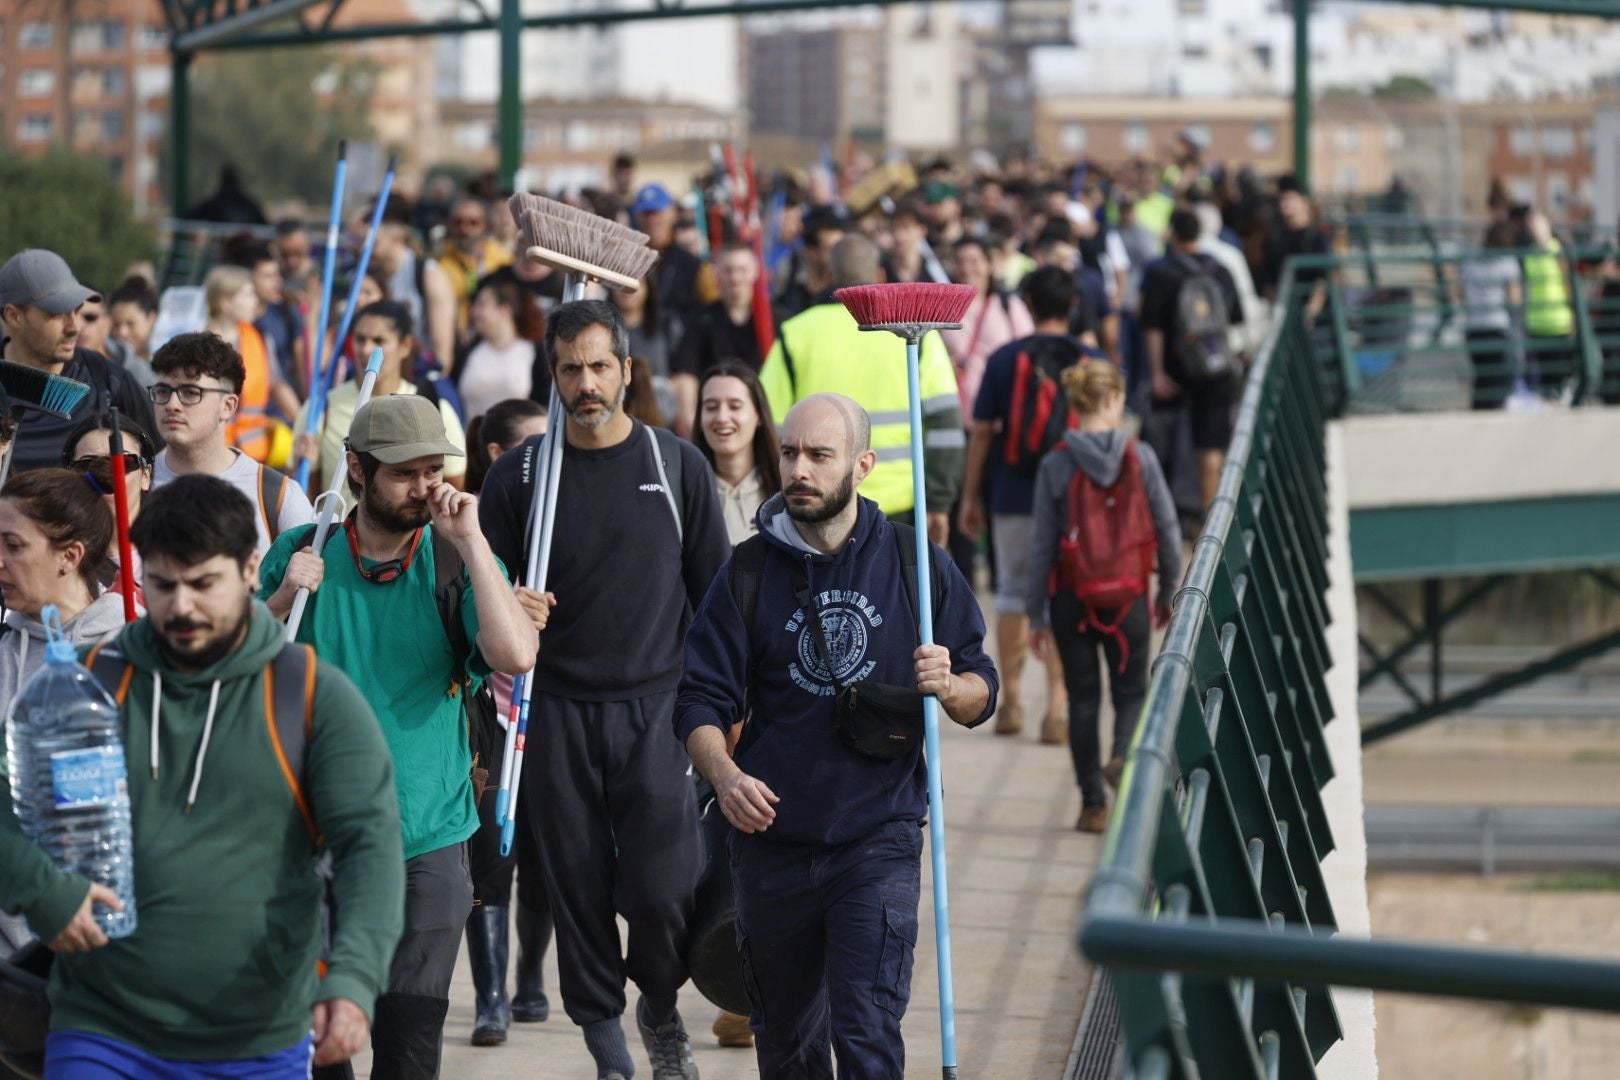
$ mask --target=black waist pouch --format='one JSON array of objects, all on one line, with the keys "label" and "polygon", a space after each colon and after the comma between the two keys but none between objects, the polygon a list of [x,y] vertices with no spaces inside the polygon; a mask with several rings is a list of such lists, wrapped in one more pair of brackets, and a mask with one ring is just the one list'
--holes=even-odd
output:
[{"label": "black waist pouch", "polygon": [[916,689],[867,680],[843,686],[836,698],[834,726],[840,741],[852,752],[878,760],[895,760],[906,757],[919,745],[924,735],[923,696]]}]

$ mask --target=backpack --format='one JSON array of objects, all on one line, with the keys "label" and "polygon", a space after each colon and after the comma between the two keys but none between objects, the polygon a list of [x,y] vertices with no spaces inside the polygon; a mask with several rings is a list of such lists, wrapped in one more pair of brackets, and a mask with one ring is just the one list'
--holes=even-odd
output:
[{"label": "backpack", "polygon": [[1060,442],[1064,432],[1074,425],[1078,418],[1072,414],[1060,383],[1061,372],[1080,358],[1081,352],[1067,343],[1061,350],[1049,343],[1039,343],[1037,338],[1026,339],[1016,358],[1013,378],[1011,407],[1003,433],[1003,457],[1006,464],[1021,473],[1034,477],[1045,454]]},{"label": "backpack", "polygon": [[259,513],[265,524],[269,542],[273,545],[280,535],[280,515],[284,502],[289,479],[284,473],[260,464],[257,488]]},{"label": "backpack", "polygon": [[1175,377],[1194,385],[1216,380],[1231,372],[1232,362],[1228,342],[1229,323],[1227,298],[1212,264],[1199,258],[1177,255],[1173,260],[1186,271],[1177,291],[1170,336],[1177,363]]},{"label": "backpack", "polygon": [[[325,843],[303,789],[307,748],[312,732],[317,664],[312,646],[288,642],[265,668],[264,677],[270,688],[265,697],[265,724],[277,762],[313,844],[320,851]],[[83,664],[122,709],[135,675],[135,666],[105,641],[90,648]]]},{"label": "backpack", "polygon": [[[768,539],[757,533],[737,545],[727,568],[728,590],[741,615],[746,638],[751,633],[757,608],[760,581],[770,549]],[[916,581],[916,553],[914,529],[910,524],[890,521],[903,569],[902,577],[914,625],[920,621]],[[936,614],[943,587],[943,579],[931,545],[929,551],[931,600]],[[737,756],[759,739],[768,723],[763,716],[758,724],[747,722],[736,752]],[[745,707],[751,704],[757,679],[758,661],[750,647],[749,666],[745,695]]]},{"label": "backpack", "polygon": [[442,402],[448,404],[460,422],[465,425],[466,420],[465,409],[454,381],[435,365],[423,367],[421,374],[412,381],[419,394],[437,406]]},{"label": "backpack", "polygon": [[1069,484],[1066,501],[1067,519],[1049,586],[1051,596],[1066,590],[1081,602],[1087,612],[1078,627],[1082,633],[1090,629],[1114,638],[1120,647],[1119,671],[1123,673],[1128,654],[1128,643],[1120,627],[1137,599],[1147,594],[1155,562],[1157,538],[1135,439],[1127,440],[1120,471],[1112,486],[1099,486],[1077,462]]}]

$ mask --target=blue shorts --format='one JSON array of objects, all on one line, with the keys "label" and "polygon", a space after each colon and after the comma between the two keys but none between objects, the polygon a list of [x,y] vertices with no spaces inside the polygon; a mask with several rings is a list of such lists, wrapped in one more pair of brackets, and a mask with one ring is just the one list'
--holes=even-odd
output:
[{"label": "blue shorts", "polygon": [[292,1047],[253,1059],[194,1061],[164,1059],[107,1036],[74,1031],[52,1031],[47,1035],[45,1075],[53,1080],[309,1080],[314,1051],[312,1035]]}]

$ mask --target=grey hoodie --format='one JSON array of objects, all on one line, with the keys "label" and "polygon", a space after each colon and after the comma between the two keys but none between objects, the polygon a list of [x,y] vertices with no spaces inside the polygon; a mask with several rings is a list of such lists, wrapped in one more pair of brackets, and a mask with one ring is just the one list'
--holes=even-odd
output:
[{"label": "grey hoodie", "polygon": [[[45,627],[38,617],[14,610],[7,612],[0,627],[0,724],[8,711],[12,699],[29,676],[43,664],[46,638]],[[63,624],[64,635],[76,645],[94,644],[121,631],[125,625],[122,596],[116,593],[105,592],[84,610]]]},{"label": "grey hoodie", "polygon": [[[1043,458],[1036,477],[1031,548],[1026,593],[1026,610],[1033,628],[1045,628],[1048,623],[1048,585],[1062,532],[1066,528],[1068,489],[1076,468],[1082,468],[1099,486],[1111,486],[1119,475],[1126,447],[1132,443],[1123,430],[1100,432],[1066,431],[1063,444]],[[1152,449],[1145,442],[1135,441],[1135,450],[1141,462],[1142,477],[1157,536],[1158,601],[1168,604],[1180,582],[1182,568],[1180,527],[1174,504],[1161,467]]]}]

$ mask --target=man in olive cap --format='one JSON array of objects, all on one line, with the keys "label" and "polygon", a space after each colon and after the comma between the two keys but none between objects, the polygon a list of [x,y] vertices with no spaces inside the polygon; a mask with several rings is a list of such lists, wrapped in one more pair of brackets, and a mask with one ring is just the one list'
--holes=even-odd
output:
[{"label": "man in olive cap", "polygon": [[314,525],[289,530],[272,546],[261,564],[261,596],[279,618],[288,614],[300,587],[312,594],[296,638],[315,647],[321,658],[349,674],[376,712],[394,762],[406,862],[405,927],[373,1025],[374,1076],[426,1080],[437,1076],[452,973],[473,898],[464,842],[478,829],[464,704],[493,671],[516,676],[532,669],[547,605],[539,603],[532,617],[512,592],[507,575],[479,528],[476,499],[443,481],[444,457],[462,453],[448,440],[438,407],[419,395],[388,395],[371,401],[355,414],[348,436],[348,483],[358,503],[318,553],[310,548]]},{"label": "man in olive cap", "polygon": [[89,301],[102,299],[94,290],[78,282],[62,256],[44,249],[24,249],[0,264],[0,358],[89,385],[92,389],[67,418],[31,411],[22,418],[13,451],[12,472],[58,465],[66,436],[78,423],[112,405],[139,423],[151,436],[155,445],[162,444],[144,387],[101,354],[79,346],[79,310]]}]

